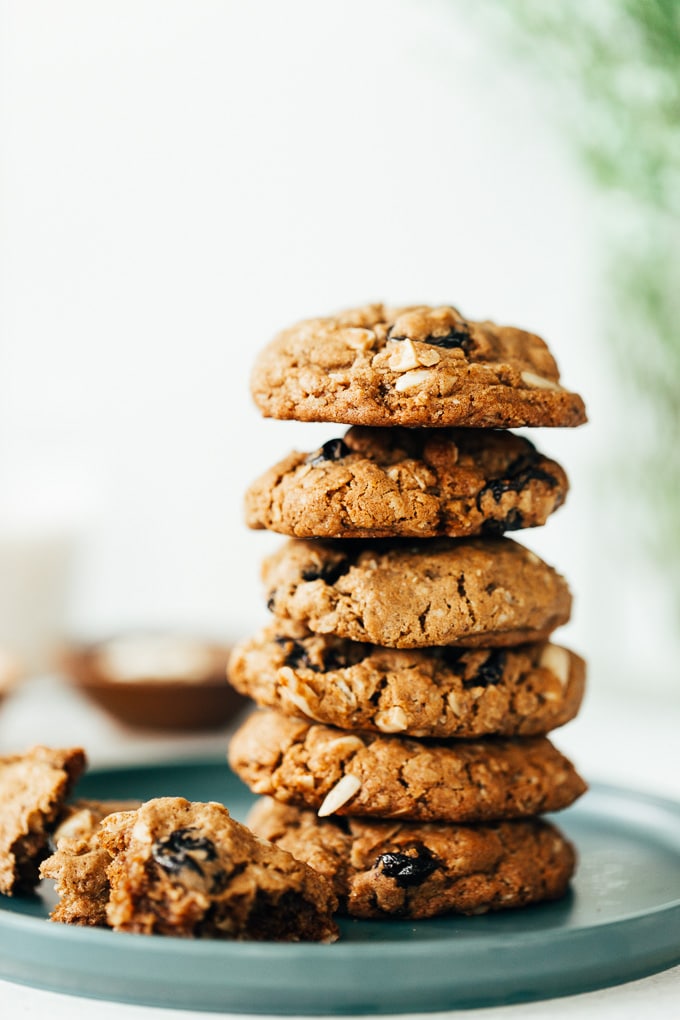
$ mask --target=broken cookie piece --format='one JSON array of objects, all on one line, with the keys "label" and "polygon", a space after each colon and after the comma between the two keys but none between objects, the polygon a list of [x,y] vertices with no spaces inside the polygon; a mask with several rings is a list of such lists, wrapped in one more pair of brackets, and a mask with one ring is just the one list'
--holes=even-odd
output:
[{"label": "broken cookie piece", "polygon": [[339,932],[331,916],[338,904],[329,881],[286,852],[258,838],[231,817],[224,806],[215,802],[192,803],[182,798],[165,797],[146,802],[138,810],[110,815],[100,824],[99,845],[113,857],[108,872],[110,891],[106,913],[108,925],[119,931],[180,936],[285,941],[335,941]]},{"label": "broken cookie piece", "polygon": [[86,760],[84,752],[81,748],[53,749],[43,746],[36,746],[25,753],[0,757],[0,893],[7,895],[30,892],[38,882],[40,864],[48,852],[48,841],[68,794],[84,769]]},{"label": "broken cookie piece", "polygon": [[52,921],[88,926],[107,926],[106,909],[109,896],[107,869],[111,861],[111,854],[98,843],[98,832],[101,821],[111,813],[137,809],[140,801],[78,801],[64,809],[58,825],[51,838],[55,852],[42,863],[40,871],[41,877],[55,880],[55,889],[60,899],[50,916]]}]

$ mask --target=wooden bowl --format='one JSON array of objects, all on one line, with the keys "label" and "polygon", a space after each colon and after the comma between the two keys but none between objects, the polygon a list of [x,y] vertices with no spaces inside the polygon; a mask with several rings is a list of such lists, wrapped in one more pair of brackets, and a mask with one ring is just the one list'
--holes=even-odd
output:
[{"label": "wooden bowl", "polygon": [[120,635],[94,643],[73,646],[61,657],[64,671],[85,695],[120,721],[132,727],[171,731],[188,731],[220,729],[249,702],[228,683],[226,668],[230,650],[227,645],[180,633],[140,632]]}]

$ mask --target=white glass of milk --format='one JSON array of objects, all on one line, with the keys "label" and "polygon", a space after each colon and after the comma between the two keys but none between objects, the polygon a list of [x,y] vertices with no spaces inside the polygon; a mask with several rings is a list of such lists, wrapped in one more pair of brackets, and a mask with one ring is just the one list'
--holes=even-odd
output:
[{"label": "white glass of milk", "polygon": [[0,506],[0,647],[17,659],[21,674],[34,674],[48,671],[54,667],[55,652],[64,639],[69,603],[77,528],[60,513],[38,500],[38,506]]}]

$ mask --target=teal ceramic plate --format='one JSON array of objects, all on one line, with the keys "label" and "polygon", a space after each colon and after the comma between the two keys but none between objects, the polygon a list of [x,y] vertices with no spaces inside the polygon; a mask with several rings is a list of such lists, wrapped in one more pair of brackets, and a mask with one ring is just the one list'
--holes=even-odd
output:
[{"label": "teal ceramic plate", "polygon": [[[570,894],[563,901],[512,912],[469,918],[450,917],[422,922],[342,921],[342,939],[333,945],[219,942],[140,936],[47,923],[47,900],[0,898],[0,977],[65,993],[166,1007],[279,1014],[386,1013],[452,1009],[527,1001],[577,993],[642,977],[680,962],[680,805],[615,788],[596,786],[576,805],[559,816],[559,825],[577,845],[581,863]],[[222,762],[117,769],[90,773],[81,783],[77,794],[100,799],[168,795],[223,802],[242,820],[253,798]]]}]

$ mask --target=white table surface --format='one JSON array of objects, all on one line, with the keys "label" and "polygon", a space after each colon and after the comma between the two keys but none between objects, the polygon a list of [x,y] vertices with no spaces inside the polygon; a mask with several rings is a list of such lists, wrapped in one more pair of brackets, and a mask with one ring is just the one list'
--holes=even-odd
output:
[{"label": "white table surface", "polygon": [[[680,699],[664,701],[600,685],[591,679],[588,696],[578,719],[554,734],[555,743],[574,760],[582,774],[589,780],[607,782],[680,800]],[[0,753],[20,750],[34,743],[85,745],[91,766],[101,766],[123,762],[140,763],[225,752],[226,734],[172,738],[134,733],[115,724],[56,678],[39,678],[27,684],[0,708]],[[451,1012],[451,1017],[469,1013],[477,1020],[533,1020],[596,1017],[600,1020],[637,1020],[641,1017],[675,1020],[680,1016],[680,966],[647,978],[600,991],[538,1003]],[[210,1014],[89,1000],[34,989],[0,980],[0,1020],[48,1017],[52,1020],[89,1020],[94,1012],[99,1020],[202,1020],[209,1016],[242,1016],[238,1014]],[[447,1014],[421,1014],[440,1017]]]}]

